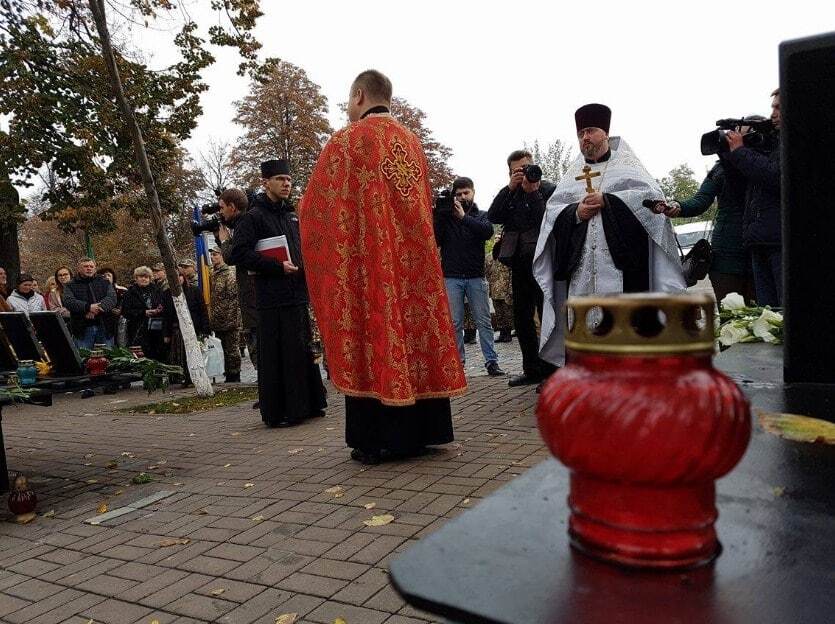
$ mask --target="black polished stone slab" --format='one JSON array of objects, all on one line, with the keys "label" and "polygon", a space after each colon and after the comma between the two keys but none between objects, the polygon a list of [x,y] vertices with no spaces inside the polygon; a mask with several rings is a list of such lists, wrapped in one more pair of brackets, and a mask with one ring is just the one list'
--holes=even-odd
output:
[{"label": "black polished stone slab", "polygon": [[0,312],[0,325],[3,329],[15,353],[17,360],[30,360],[37,361],[46,359],[44,349],[36,337],[34,328],[28,317],[22,312]]},{"label": "black polished stone slab", "polygon": [[29,317],[34,328],[38,339],[44,347],[52,368],[52,374],[59,376],[66,376],[83,375],[85,372],[82,359],[63,317],[54,311],[32,312]]},{"label": "black polished stone slab", "polygon": [[[406,551],[391,564],[391,581],[411,605],[460,623],[567,624],[685,624],[814,623],[835,621],[835,447],[788,442],[766,433],[756,424],[749,449],[735,471],[717,483],[718,531],[724,550],[714,564],[689,572],[665,573],[627,571],[576,554],[568,545],[567,518],[568,471],[555,460],[545,461]],[[782,411],[785,403],[780,349],[766,345],[739,345],[718,357],[718,365],[738,380],[754,404],[768,411]]]}]

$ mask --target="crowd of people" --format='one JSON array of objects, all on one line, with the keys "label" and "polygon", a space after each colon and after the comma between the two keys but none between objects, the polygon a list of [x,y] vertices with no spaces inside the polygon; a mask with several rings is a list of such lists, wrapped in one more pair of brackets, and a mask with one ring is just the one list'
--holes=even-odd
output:
[{"label": "crowd of people", "polygon": [[[91,351],[95,345],[131,347],[140,346],[145,357],[181,366],[184,371],[182,383],[190,384],[179,324],[163,263],[134,268],[128,287],[118,284],[116,272],[110,267],[100,266],[91,258],[85,257],[78,260],[75,270],[62,265],[44,282],[43,290],[31,274],[23,272],[19,275],[13,288],[9,289],[6,271],[0,267],[0,310],[26,312],[54,311],[64,319],[77,347]],[[198,287],[194,259],[183,259],[178,264],[178,275],[197,337],[204,338],[213,332],[223,342],[225,362],[225,381],[229,383],[239,382],[242,351],[238,335],[243,329],[239,309],[235,272],[221,261],[217,262],[218,250],[214,248],[212,255],[213,273],[210,278],[211,304],[209,310]]]},{"label": "crowd of people", "polygon": [[[667,198],[623,138],[609,135],[613,111],[601,104],[586,104],[574,113],[580,154],[557,184],[544,179],[529,150],[515,150],[507,157],[508,179],[484,212],[475,203],[475,184],[469,177],[456,177],[451,190],[436,197],[428,182],[428,165],[419,139],[390,115],[392,84],[382,73],[368,69],[351,83],[347,108],[350,123],[326,144],[297,208],[291,200],[292,174],[287,160],[271,159],[261,163],[262,190],[257,194],[226,188],[219,197],[220,222],[211,250],[211,310],[204,307],[192,259],[179,262],[179,276],[198,337],[213,332],[223,344],[227,382],[238,381],[244,344],[258,372],[261,419],[270,427],[286,427],[323,414],[327,405],[316,344],[323,343],[329,378],[345,397],[346,441],[355,460],[373,464],[390,457],[406,457],[453,439],[450,398],[466,391],[464,344],[478,338],[488,375],[504,376],[494,344],[518,339],[523,374],[509,378],[509,386],[539,385],[565,362],[566,297],[623,292],[681,292],[687,288],[670,217],[698,215],[719,198],[711,279],[718,299],[732,289],[763,305],[781,305],[779,154],[775,144],[757,148],[745,142],[746,127],[726,133],[727,149],[694,198]],[[23,272],[8,293],[5,272],[0,268],[0,305],[21,311],[54,310],[67,319],[79,347],[99,343],[140,344],[148,357],[182,364],[182,339],[162,264],[136,267],[130,287],[118,286],[115,273],[83,257],[74,273],[67,267],[58,268],[41,293],[33,277]],[[779,141],[779,93],[774,91],[771,118]],[[280,254],[264,242],[282,239]]]}]

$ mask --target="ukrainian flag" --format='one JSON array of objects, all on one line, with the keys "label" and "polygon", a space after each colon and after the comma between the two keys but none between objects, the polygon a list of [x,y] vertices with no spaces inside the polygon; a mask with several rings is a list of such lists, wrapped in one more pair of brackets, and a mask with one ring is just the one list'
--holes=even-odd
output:
[{"label": "ukrainian flag", "polygon": [[[209,256],[209,243],[207,239],[211,234],[207,232],[202,232],[201,236],[195,237],[196,271],[198,279],[198,285],[202,294],[207,310],[211,310],[211,289],[210,284],[211,264]],[[195,206],[193,216],[194,220],[199,222],[201,218],[200,208]]]}]

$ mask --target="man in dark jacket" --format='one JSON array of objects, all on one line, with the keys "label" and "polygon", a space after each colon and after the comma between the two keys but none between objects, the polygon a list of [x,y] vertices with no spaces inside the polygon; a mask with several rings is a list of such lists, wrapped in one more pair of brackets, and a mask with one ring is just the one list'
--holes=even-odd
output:
[{"label": "man in dark jacket", "polygon": [[[225,263],[232,266],[231,255],[235,228],[240,218],[248,208],[248,198],[246,193],[240,189],[232,188],[223,191],[218,200],[222,222],[218,230],[215,234],[215,240],[220,249]],[[252,365],[257,369],[257,327],[258,317],[255,296],[254,280],[247,270],[241,269],[236,274],[239,308],[240,306],[242,332]]]},{"label": "man in dark jacket", "polygon": [[[323,414],[326,403],[319,365],[314,362],[311,346],[312,341],[308,309],[309,301],[304,272],[298,218],[290,201],[291,179],[287,160],[270,160],[260,164],[264,191],[256,196],[249,210],[237,221],[230,259],[238,271],[255,271],[256,303],[259,311],[258,338],[259,401],[262,420],[270,427],[287,426],[298,423],[304,418]],[[257,249],[260,240],[286,236],[289,259],[280,260]]]},{"label": "man in dark jacket", "polygon": [[106,317],[116,305],[117,301],[115,290],[108,280],[102,276],[96,274],[96,263],[93,259],[85,257],[79,260],[76,277],[64,286],[63,304],[70,312],[71,330],[78,348],[92,349],[95,344],[105,344],[113,347],[113,335],[107,332],[105,321]]},{"label": "man in dark jacket", "polygon": [[493,236],[493,228],[484,212],[479,210],[474,201],[474,184],[470,178],[457,177],[452,186],[454,200],[451,206],[446,203],[438,204],[433,215],[434,235],[440,249],[441,263],[458,349],[462,363],[466,360],[463,335],[464,323],[464,307],[465,297],[468,302],[479,334],[480,344],[488,374],[492,376],[499,376],[504,374],[498,364],[498,357],[494,345],[494,338],[490,315],[488,287],[484,276],[485,254],[485,243]]},{"label": "man in dark jacket", "polygon": [[502,242],[496,257],[511,268],[514,324],[523,360],[523,374],[509,379],[509,386],[517,386],[541,383],[554,371],[554,367],[539,357],[539,342],[535,320],[535,314],[542,318],[543,294],[533,275],[532,263],[547,200],[555,189],[555,185],[545,180],[530,182],[525,174],[526,167],[533,164],[531,152],[525,150],[516,150],[510,154],[507,160],[510,178],[508,185],[499,191],[487,213],[491,223],[503,225]]},{"label": "man in dark jacket", "polygon": [[[751,256],[757,303],[761,305],[780,306],[782,301],[782,252],[779,136],[767,149],[756,149],[744,146],[742,134],[730,130],[727,136],[730,149],[727,159],[737,168],[748,181],[747,197],[743,222],[743,242]],[[779,89],[772,92],[772,108],[771,119],[778,132],[781,120],[780,112]]]}]

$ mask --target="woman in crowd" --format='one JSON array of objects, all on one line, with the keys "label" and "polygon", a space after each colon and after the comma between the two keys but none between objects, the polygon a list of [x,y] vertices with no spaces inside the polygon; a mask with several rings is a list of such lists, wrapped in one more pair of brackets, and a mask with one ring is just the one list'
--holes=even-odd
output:
[{"label": "woman in crowd", "polygon": [[64,318],[70,318],[70,311],[63,306],[63,299],[64,285],[68,283],[73,277],[70,269],[63,265],[56,270],[54,276],[47,281],[47,292],[46,303],[49,310],[57,312]]},{"label": "woman in crowd", "polygon": [[122,300],[121,307],[121,313],[127,320],[127,337],[129,346],[140,345],[146,357],[160,361],[165,361],[167,350],[165,340],[169,329],[163,314],[164,309],[162,293],[157,286],[152,283],[152,270],[146,266],[140,266],[134,270],[134,282],[127,290]]},{"label": "woman in crowd", "polygon": [[13,310],[23,312],[28,316],[31,312],[38,312],[46,310],[46,306],[43,296],[34,290],[35,279],[29,274],[25,273],[21,273],[17,281],[17,287],[12,292],[8,298],[7,303]]}]

